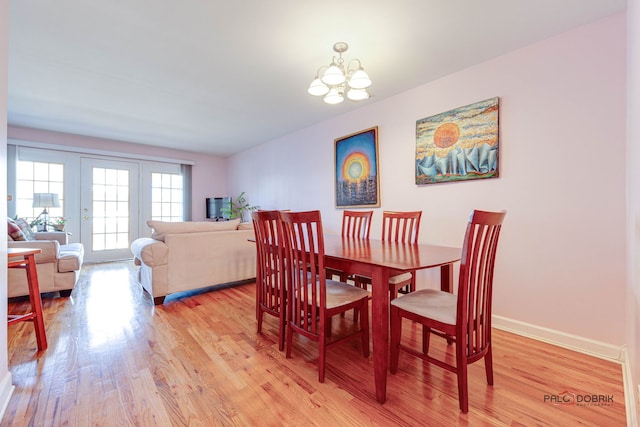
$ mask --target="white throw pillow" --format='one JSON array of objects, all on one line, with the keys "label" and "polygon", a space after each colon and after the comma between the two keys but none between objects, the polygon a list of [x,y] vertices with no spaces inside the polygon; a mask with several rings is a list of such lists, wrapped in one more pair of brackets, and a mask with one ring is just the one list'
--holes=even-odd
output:
[{"label": "white throw pillow", "polygon": [[236,230],[240,222],[240,218],[228,221],[181,222],[166,222],[154,220],[148,220],[147,224],[152,230],[152,238],[160,241],[164,241],[166,234],[185,233],[193,233],[217,231],[225,231]]}]

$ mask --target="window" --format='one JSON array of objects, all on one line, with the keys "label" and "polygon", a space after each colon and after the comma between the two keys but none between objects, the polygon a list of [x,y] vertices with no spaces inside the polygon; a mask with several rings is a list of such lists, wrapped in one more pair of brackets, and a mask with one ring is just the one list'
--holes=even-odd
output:
[{"label": "window", "polygon": [[152,219],[170,222],[176,222],[183,221],[183,180],[181,174],[157,173],[152,174]]},{"label": "window", "polygon": [[16,172],[16,215],[31,221],[36,218],[43,212],[43,208],[38,207],[36,208],[32,207],[34,193],[53,193],[58,194],[61,207],[52,207],[47,209],[50,218],[64,216],[64,165],[61,163],[53,163],[30,161],[18,161]]}]

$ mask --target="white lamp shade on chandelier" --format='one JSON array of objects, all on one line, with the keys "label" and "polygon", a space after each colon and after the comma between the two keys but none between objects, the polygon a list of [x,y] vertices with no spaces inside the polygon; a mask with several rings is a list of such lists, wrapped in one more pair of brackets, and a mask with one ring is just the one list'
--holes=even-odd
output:
[{"label": "white lamp shade on chandelier", "polygon": [[[359,59],[354,59],[350,62],[348,67],[345,68],[342,55],[348,48],[347,43],[339,42],[333,46],[333,50],[338,54],[338,59],[334,57],[331,63],[328,67],[324,66],[319,69],[317,75],[311,83],[307,91],[310,95],[317,96],[323,96],[324,103],[333,104],[337,104],[344,101],[345,89],[348,100],[357,101],[368,99],[370,95],[366,90],[372,83],[369,77],[362,67]],[[357,64],[356,66],[352,68],[353,64]]]}]

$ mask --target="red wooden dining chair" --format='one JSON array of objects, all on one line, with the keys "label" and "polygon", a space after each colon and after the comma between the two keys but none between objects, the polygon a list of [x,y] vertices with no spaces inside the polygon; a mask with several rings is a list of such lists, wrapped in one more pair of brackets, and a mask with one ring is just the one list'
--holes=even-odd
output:
[{"label": "red wooden dining chair", "polygon": [[[472,212],[466,230],[462,252],[457,295],[433,289],[420,290],[399,297],[391,302],[391,347],[390,370],[394,374],[398,371],[399,351],[404,351],[457,374],[459,401],[460,408],[463,413],[468,412],[467,365],[484,358],[487,383],[492,386],[493,379],[491,337],[492,289],[495,258],[502,222],[507,212],[488,212],[476,210]],[[454,365],[428,355],[430,333],[453,339],[456,345],[456,361]],[[422,352],[401,343],[402,323],[403,317],[423,324],[423,339]]]},{"label": "red wooden dining chair", "polygon": [[[365,211],[353,211],[345,210],[343,212],[341,236],[344,237],[359,239],[369,239],[370,235],[371,220],[373,214],[373,210]],[[333,278],[333,276],[338,276],[341,282],[346,282],[349,277],[348,273],[335,269],[327,268],[327,278]]]},{"label": "red wooden dining chair", "polygon": [[[382,237],[382,241],[404,243],[417,243],[420,229],[420,223],[422,211],[395,212],[391,211],[383,211]],[[407,288],[407,291],[415,291],[415,282],[413,272],[407,272],[395,275],[392,275],[389,279],[390,300],[396,298],[400,289]],[[371,278],[357,275],[354,279],[357,286],[364,288],[371,284]]]},{"label": "red wooden dining chair", "polygon": [[279,350],[284,350],[286,322],[286,288],[287,284],[284,260],[284,246],[282,225],[278,211],[262,211],[252,212],[252,217],[254,226],[256,242],[256,302],[257,332],[261,334],[264,313],[277,317],[279,321]]},{"label": "red wooden dining chair", "polygon": [[[341,282],[327,280],[324,259],[324,241],[320,211],[308,212],[280,212],[284,230],[287,265],[290,270],[287,296],[288,304],[287,350],[286,357],[291,357],[294,332],[319,343],[319,381],[324,383],[326,360],[326,350],[355,336],[360,336],[364,358],[369,356],[368,293],[364,290]],[[330,340],[331,317],[354,308],[357,308],[361,314],[359,328],[344,336]]]}]

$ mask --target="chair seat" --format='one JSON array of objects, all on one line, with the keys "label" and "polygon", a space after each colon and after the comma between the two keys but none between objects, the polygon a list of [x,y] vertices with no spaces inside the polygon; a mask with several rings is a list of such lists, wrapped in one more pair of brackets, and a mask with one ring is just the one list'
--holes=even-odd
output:
[{"label": "chair seat", "polygon": [[412,278],[412,274],[408,272],[397,275],[389,277],[389,283],[392,285],[396,285],[400,283],[410,281]]},{"label": "chair seat", "polygon": [[[329,309],[345,305],[359,300],[364,298],[368,298],[368,293],[366,290],[341,282],[330,280],[326,280],[326,307]],[[316,282],[316,286],[318,286],[320,282]],[[318,300],[320,296],[318,291]]]},{"label": "chair seat", "polygon": [[432,289],[423,289],[399,297],[391,301],[391,305],[412,313],[417,314],[423,317],[433,319],[444,324],[453,325],[456,323],[457,302],[457,295]]}]

